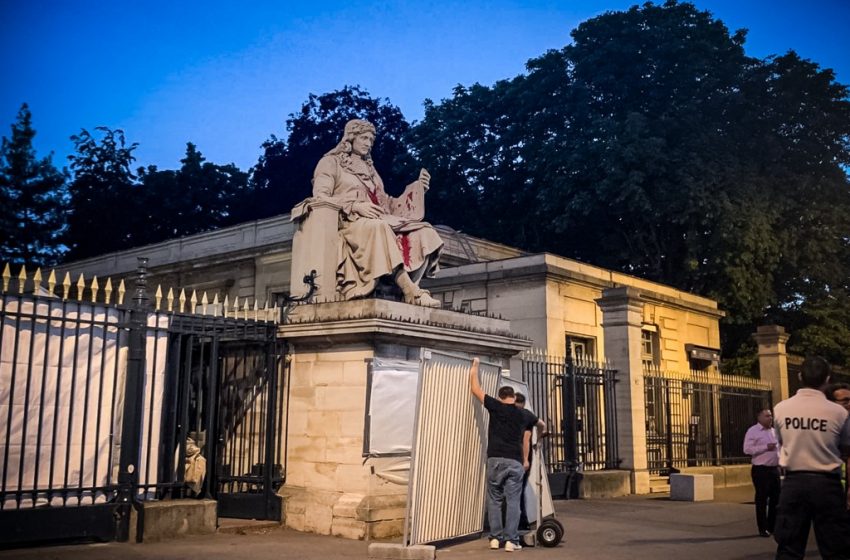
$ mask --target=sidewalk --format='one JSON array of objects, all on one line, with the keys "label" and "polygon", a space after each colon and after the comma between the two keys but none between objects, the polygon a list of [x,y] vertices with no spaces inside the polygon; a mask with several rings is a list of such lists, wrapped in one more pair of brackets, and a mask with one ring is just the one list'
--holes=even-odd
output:
[{"label": "sidewalk", "polygon": [[[566,528],[566,540],[557,548],[525,548],[514,556],[539,559],[664,560],[752,560],[773,558],[775,547],[773,540],[756,536],[751,488],[718,489],[714,502],[690,503],[670,501],[666,495],[638,496],[601,500],[576,500],[556,502],[558,516]],[[103,560],[115,558],[127,559],[250,560],[282,560],[310,558],[334,560],[367,558],[367,543],[307,534],[281,529],[272,529],[259,534],[220,534],[147,544],[93,544],[0,551],[0,559],[22,559]],[[439,548],[436,558],[444,560],[463,560],[492,559],[504,551],[489,551],[486,540],[478,539]],[[812,541],[810,542],[808,558],[819,558]]]}]

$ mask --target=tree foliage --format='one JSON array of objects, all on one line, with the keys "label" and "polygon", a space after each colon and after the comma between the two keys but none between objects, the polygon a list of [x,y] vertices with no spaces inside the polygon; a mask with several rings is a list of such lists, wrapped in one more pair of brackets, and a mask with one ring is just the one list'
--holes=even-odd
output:
[{"label": "tree foliage", "polygon": [[239,212],[242,207],[242,199],[247,189],[248,175],[233,164],[219,165],[207,161],[193,143],[189,142],[179,170],[159,170],[154,166],[139,169],[138,174],[141,186],[140,207],[147,217],[144,228],[137,236],[145,243],[151,243],[219,228],[235,223],[240,217]]},{"label": "tree foliage", "polygon": [[[845,299],[850,267],[850,186],[846,171],[850,158],[850,107],[847,87],[835,82],[833,73],[791,52],[759,61],[744,54],[745,31],[730,32],[721,21],[689,4],[670,1],[662,5],[646,4],[621,12],[610,12],[581,24],[572,32],[573,44],[529,61],[526,74],[489,86],[458,87],[451,99],[427,104],[425,118],[411,134],[415,153],[431,167],[441,216],[454,227],[534,250],[547,250],[672,285],[715,298],[727,312],[724,349],[731,353],[744,343],[758,321],[775,321],[799,329],[791,342],[804,351],[837,351],[842,329],[824,327],[827,316],[846,325],[849,316],[831,303]],[[850,359],[847,348],[838,361]]]},{"label": "tree foliage", "polygon": [[137,185],[130,165],[135,159],[133,152],[137,147],[136,142],[127,146],[123,130],[97,126],[100,139],[85,129],[71,137],[77,153],[69,157],[74,178],[70,185],[71,205],[66,241],[70,249],[68,259],[81,259],[118,250],[135,245],[134,233],[145,216],[139,214]]},{"label": "tree foliage", "polygon": [[294,205],[310,195],[312,191],[311,180],[315,166],[324,154],[340,141],[346,121],[355,118],[366,119],[376,126],[377,138],[372,154],[375,165],[389,189],[407,184],[416,172],[405,138],[410,126],[399,109],[386,99],[374,98],[358,86],[346,86],[341,89],[320,95],[311,94],[298,112],[290,114],[286,122],[287,136],[285,140],[272,135],[262,146],[263,154],[253,171],[251,206],[256,213],[251,217],[258,218],[289,212]]},{"label": "tree foliage", "polygon": [[64,207],[67,201],[66,173],[57,169],[52,162],[52,154],[42,159],[37,158],[32,142],[36,133],[32,126],[31,113],[27,105],[23,104],[11,129],[10,138],[3,137],[0,149],[0,262],[22,263],[40,266],[54,264],[62,255],[64,248],[59,239],[65,224]]}]

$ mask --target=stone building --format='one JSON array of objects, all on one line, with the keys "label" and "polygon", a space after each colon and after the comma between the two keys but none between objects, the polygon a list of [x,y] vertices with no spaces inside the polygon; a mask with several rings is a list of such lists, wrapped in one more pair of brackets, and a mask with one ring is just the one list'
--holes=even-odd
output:
[{"label": "stone building", "polygon": [[[463,234],[444,226],[436,227],[445,243],[438,277],[422,282],[447,308],[508,319],[514,333],[531,339],[534,346],[555,355],[570,354],[601,362],[607,357],[602,324],[603,311],[597,302],[607,288],[627,287],[639,293],[641,330],[641,363],[665,370],[711,369],[719,359],[719,319],[724,315],[715,301],[660,284],[547,253],[529,254],[515,248]],[[70,263],[62,267],[74,277],[82,273],[87,277],[129,277],[135,269],[138,257],[149,257],[151,286],[161,285],[164,293],[170,288],[207,293],[210,302],[216,294],[220,300],[258,301],[261,306],[290,291],[293,227],[288,215],[283,215]]]},{"label": "stone building", "polygon": [[[644,399],[644,370],[686,373],[690,370],[716,373],[720,347],[719,319],[724,315],[715,301],[656,283],[551,254],[534,254],[437,226],[445,244],[438,276],[422,282],[445,308],[509,321],[511,335],[530,340],[530,345],[556,357],[569,355],[590,362],[607,362],[620,373],[616,391],[617,438],[621,468],[610,493],[649,493],[650,477],[647,460],[647,418]],[[292,271],[292,247],[296,229],[288,215],[284,215],[71,263],[65,266],[72,276],[127,278],[133,274],[139,257],[149,258],[149,286],[161,285],[163,297],[169,289],[196,291],[199,302],[203,292],[212,299],[264,304],[291,292],[303,291],[303,286],[291,287],[290,277],[297,278],[308,271]],[[309,503],[326,505],[327,511],[315,518],[333,519],[336,501],[311,497]],[[288,482],[300,479],[291,453]],[[313,371],[316,364],[303,363],[297,355],[295,361],[303,371]],[[327,527],[294,527],[323,532],[333,531],[330,520]],[[359,451],[348,461],[354,472],[358,469]],[[519,365],[515,357],[509,365],[513,376],[518,375]],[[350,498],[329,487],[330,496]],[[317,466],[310,464],[303,467],[306,473]],[[299,503],[291,495],[289,504]],[[509,357],[502,355],[505,368]],[[342,486],[357,485],[352,480]],[[314,380],[303,380],[312,387]],[[475,341],[469,340],[471,352]],[[350,390],[366,390],[359,386]]]}]

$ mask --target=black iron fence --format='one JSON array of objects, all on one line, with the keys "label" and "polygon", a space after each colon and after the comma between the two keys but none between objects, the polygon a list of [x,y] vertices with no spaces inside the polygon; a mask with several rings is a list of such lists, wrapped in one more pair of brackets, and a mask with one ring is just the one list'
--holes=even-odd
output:
[{"label": "black iron fence", "polygon": [[549,472],[557,474],[618,468],[616,400],[616,372],[605,365],[590,361],[554,357],[534,352],[523,354],[522,365],[522,375],[529,388],[528,398],[536,414],[545,421],[551,434],[540,443]]},{"label": "black iron fence", "polygon": [[771,406],[771,389],[768,384],[752,378],[702,371],[693,371],[683,374],[652,369],[644,371],[648,468],[651,474],[666,475],[686,467],[713,466],[748,463],[750,458],[743,453],[743,441],[747,429],[755,423],[757,412]]},{"label": "black iron fence", "polygon": [[[24,269],[14,278],[4,269],[0,307],[0,546],[52,539],[128,540],[130,512],[149,500],[201,497],[219,499],[219,515],[280,518],[279,503],[274,496],[284,477],[285,414],[281,392],[285,382],[284,347],[276,340],[273,313],[246,306],[234,312],[216,301],[208,310],[216,316],[195,315],[196,307],[208,307],[207,298],[170,297],[165,311],[148,306],[145,262],[141,263],[131,304],[124,306],[124,287],[98,286],[98,280],[56,283],[53,274],[44,285],[39,272],[29,278]],[[143,538],[143,514],[135,531],[139,539]]]}]

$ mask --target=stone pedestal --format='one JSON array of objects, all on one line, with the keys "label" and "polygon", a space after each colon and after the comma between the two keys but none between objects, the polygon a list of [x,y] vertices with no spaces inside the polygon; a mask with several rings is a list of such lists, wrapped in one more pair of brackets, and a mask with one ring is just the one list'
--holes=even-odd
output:
[{"label": "stone pedestal", "polygon": [[790,397],[786,344],[789,336],[783,327],[776,325],[764,325],[758,327],[756,332],[753,336],[758,345],[758,352],[760,379],[769,382],[772,386],[772,399],[774,405]]},{"label": "stone pedestal", "polygon": [[317,290],[312,300],[316,302],[333,301],[336,297],[336,272],[339,259],[339,213],[340,207],[327,200],[311,200],[295,207],[292,212],[293,220],[297,222],[292,244],[292,259],[290,285],[290,292],[293,297],[300,297],[307,293],[308,287],[302,280],[315,269]]},{"label": "stone pedestal", "polygon": [[368,360],[377,357],[417,360],[423,347],[468,355],[505,363],[516,353],[530,346],[530,341],[511,336],[507,321],[377,299],[365,299],[300,306],[294,309],[287,324],[280,326],[279,335],[290,344],[291,366],[288,393],[288,433],[286,483],[282,490],[286,526],[298,530],[357,539],[389,538],[402,535],[407,496],[407,485],[391,481],[379,475],[385,465],[398,459],[364,459],[364,448]]},{"label": "stone pedestal", "polygon": [[641,356],[641,331],[643,311],[643,303],[637,290],[629,287],[620,287],[604,290],[602,298],[596,300],[603,313],[603,329],[606,357],[618,372],[617,397],[618,449],[622,468],[631,471],[631,491],[635,494],[646,494],[650,492],[646,442],[646,417],[643,370]]}]

